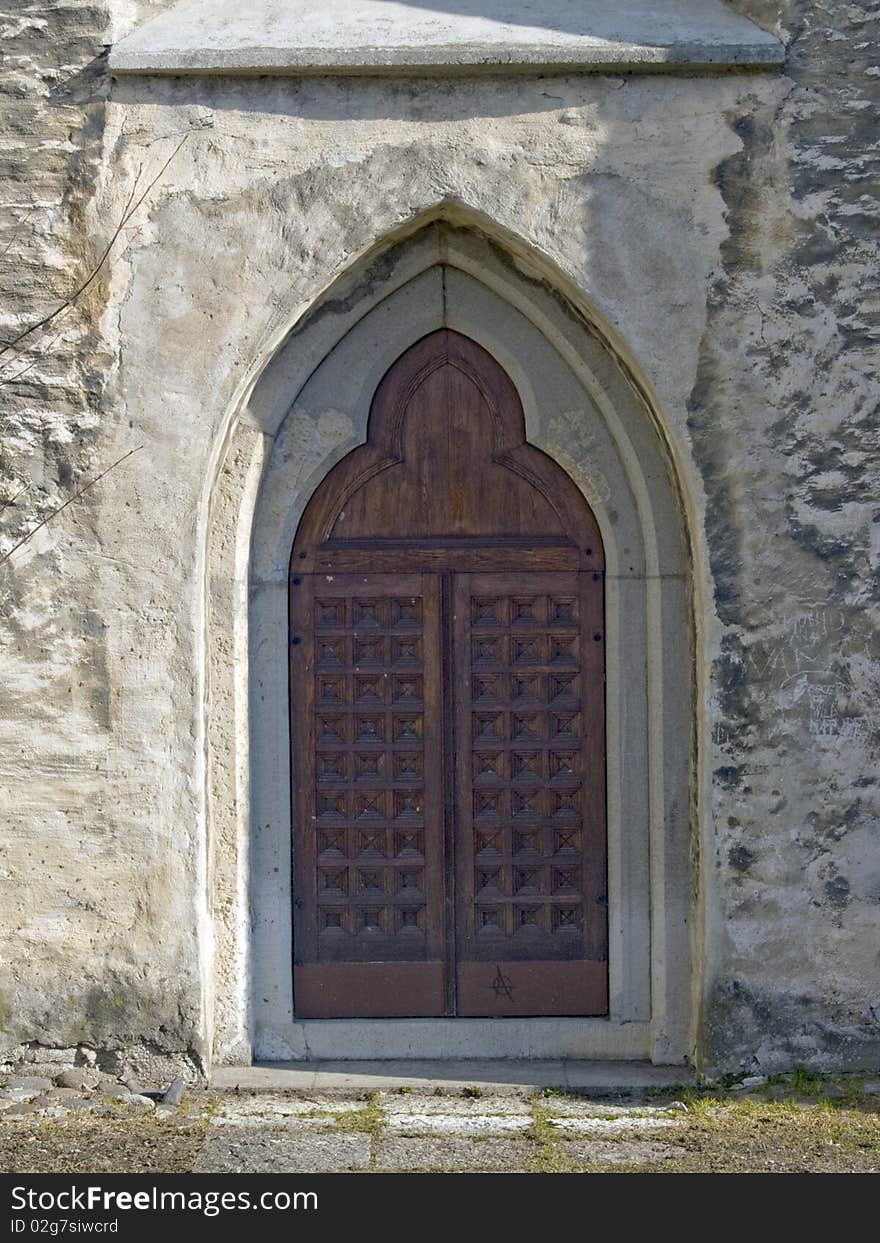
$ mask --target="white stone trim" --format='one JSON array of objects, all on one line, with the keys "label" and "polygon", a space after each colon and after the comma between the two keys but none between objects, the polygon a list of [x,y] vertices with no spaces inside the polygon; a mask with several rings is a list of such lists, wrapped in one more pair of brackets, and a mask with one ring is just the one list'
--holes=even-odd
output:
[{"label": "white stone trim", "polygon": [[[257,383],[230,437],[217,479],[209,541],[209,769],[213,909],[215,914],[214,1051],[218,1061],[257,1059],[412,1057],[618,1057],[681,1063],[692,1054],[692,928],[696,893],[691,872],[694,754],[693,635],[690,575],[682,512],[669,455],[642,399],[588,322],[544,283],[479,234],[437,224],[343,277],[286,338]],[[596,512],[606,549],[609,827],[610,1014],[608,1019],[297,1021],[292,1012],[287,644],[287,580],[289,552],[300,515],[315,487],[340,457],[365,439],[370,399],[383,372],[410,343],[445,323],[476,338],[507,368],[523,399],[529,439],[567,467]],[[249,911],[243,901],[244,876],[249,876]]]}]

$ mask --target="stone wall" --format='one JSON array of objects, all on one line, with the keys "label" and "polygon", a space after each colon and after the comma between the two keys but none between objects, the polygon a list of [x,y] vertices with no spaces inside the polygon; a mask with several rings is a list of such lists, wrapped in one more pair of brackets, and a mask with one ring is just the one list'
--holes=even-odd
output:
[{"label": "stone wall", "polygon": [[[737,1],[738,10],[781,35],[790,50],[785,74],[442,81],[109,80],[103,49],[162,4],[6,5],[0,249],[6,339],[62,302],[92,271],[128,204],[173,157],[82,298],[5,371],[0,398],[0,501],[28,489],[0,513],[1,551],[119,456],[138,450],[0,567],[2,856],[0,1056],[69,1061],[79,1046],[109,1063],[165,1057],[195,1068],[209,1055],[216,986],[228,967],[213,953],[248,923],[242,892],[212,890],[211,834],[228,809],[206,807],[206,701],[204,634],[205,529],[230,420],[278,341],[335,276],[384,236],[448,199],[521,238],[578,289],[656,398],[690,506],[700,636],[709,655],[694,734],[705,741],[697,771],[695,842],[702,876],[699,1056],[707,1070],[872,1064],[880,1055],[880,872],[876,772],[880,654],[876,640],[877,344],[877,181],[872,127],[880,88],[877,4]],[[247,785],[228,756],[231,792]]]},{"label": "stone wall", "polygon": [[782,36],[788,48],[785,92],[770,104],[729,116],[743,147],[714,170],[730,231],[708,291],[708,321],[687,421],[707,495],[707,534],[719,627],[713,674],[713,712],[718,971],[708,994],[705,1039],[711,1060],[756,1058],[762,1066],[801,1061],[877,1061],[880,1038],[880,839],[878,791],[880,655],[878,640],[878,371],[880,252],[876,119],[880,93],[880,7],[875,3],[737,2],[734,7]]}]

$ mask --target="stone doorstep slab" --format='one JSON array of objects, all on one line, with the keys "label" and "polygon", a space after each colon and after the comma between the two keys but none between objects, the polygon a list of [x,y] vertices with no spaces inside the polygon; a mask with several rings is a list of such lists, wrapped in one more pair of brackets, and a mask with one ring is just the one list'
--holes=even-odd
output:
[{"label": "stone doorstep slab", "polygon": [[611,1062],[511,1060],[450,1061],[304,1062],[215,1067],[209,1081],[212,1090],[314,1094],[390,1092],[405,1088],[421,1092],[463,1093],[472,1088],[488,1096],[532,1094],[537,1087],[584,1091],[596,1096],[624,1095],[646,1089],[665,1088],[694,1081],[691,1068],[680,1066],[658,1066],[643,1062]]}]

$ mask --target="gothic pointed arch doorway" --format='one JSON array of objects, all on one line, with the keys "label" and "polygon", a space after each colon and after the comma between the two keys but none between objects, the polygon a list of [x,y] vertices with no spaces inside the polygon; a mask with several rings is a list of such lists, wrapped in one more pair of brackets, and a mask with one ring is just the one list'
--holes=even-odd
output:
[{"label": "gothic pointed arch doorway", "polygon": [[441,328],[417,341],[392,365],[375,391],[366,441],[333,467],[309,502],[297,531],[290,564],[294,1011],[299,1018],[603,1015],[608,1011],[605,797],[603,548],[596,520],[578,488],[560,466],[527,441],[520,396],[506,373],[487,351],[459,332]]}]

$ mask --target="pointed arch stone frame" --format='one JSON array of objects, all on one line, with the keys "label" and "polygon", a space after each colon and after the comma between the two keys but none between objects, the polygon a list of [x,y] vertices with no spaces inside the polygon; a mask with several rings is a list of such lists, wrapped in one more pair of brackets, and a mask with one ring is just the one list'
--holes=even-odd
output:
[{"label": "pointed arch stone frame", "polygon": [[[215,454],[206,529],[205,621],[208,936],[205,974],[206,1026],[214,1063],[311,1059],[444,1058],[649,1059],[660,1064],[693,1061],[702,956],[698,865],[700,842],[698,660],[692,561],[684,497],[673,446],[645,387],[593,318],[524,245],[494,237],[484,223],[445,209],[408,225],[340,275],[288,332],[242,403]],[[328,471],[364,440],[371,399],[384,372],[410,344],[443,325],[471,337],[497,358],[517,387],[525,411],[527,438],[565,468],[586,497],[598,521],[606,551],[609,910],[609,1014],[607,1018],[297,1020],[292,1007],[289,718],[287,580],[290,552],[304,506]]]}]

